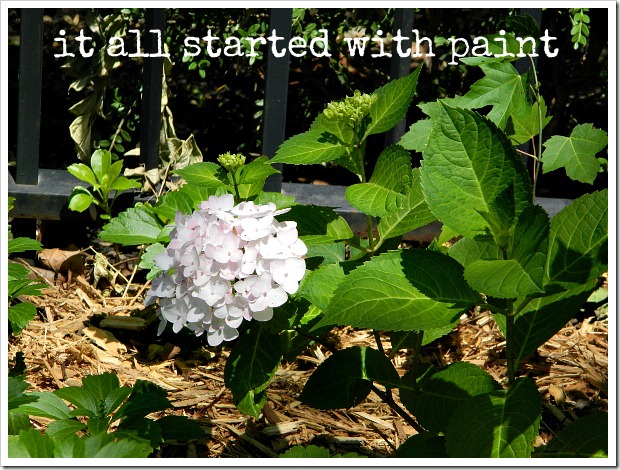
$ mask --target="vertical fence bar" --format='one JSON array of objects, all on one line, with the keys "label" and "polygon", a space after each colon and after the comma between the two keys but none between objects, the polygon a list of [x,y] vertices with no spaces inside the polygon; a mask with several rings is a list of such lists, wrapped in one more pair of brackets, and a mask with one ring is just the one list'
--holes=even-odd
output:
[{"label": "vertical fence bar", "polygon": [[[147,170],[157,168],[159,164],[159,141],[161,126],[161,107],[163,64],[163,56],[156,53],[160,50],[163,55],[163,44],[159,44],[156,40],[159,36],[163,40],[165,32],[165,23],[166,9],[147,9],[145,21],[145,52],[156,55],[144,59],[140,133],[140,161],[145,164]],[[151,30],[158,30],[161,34],[150,33]]]},{"label": "vertical fence bar", "polygon": [[[288,46],[292,33],[292,8],[271,8],[270,17],[269,31],[275,30],[278,37],[284,38],[278,42],[284,45],[285,53],[284,57],[276,57],[273,53],[273,47],[269,48],[267,59],[267,67],[263,117],[262,154],[271,158],[284,140],[285,134],[287,107],[288,84],[290,57]],[[265,191],[281,192],[282,182],[282,173],[268,176],[265,185]],[[274,164],[275,168],[282,171],[283,164]]]},{"label": "vertical fence bar", "polygon": [[[400,57],[397,52],[397,45],[395,41],[392,42],[392,55],[390,73],[390,80],[404,77],[410,73],[411,55],[411,39],[401,41],[401,48],[403,51],[408,50],[409,54],[405,57]],[[414,9],[406,8],[396,8],[395,12],[393,28],[393,36],[396,36],[400,30],[401,36],[410,37],[413,29],[414,19]],[[385,143],[386,147],[397,143],[406,131],[406,117],[392,129],[387,132],[385,138]]]},{"label": "vertical fence bar", "polygon": [[16,183],[34,185],[38,184],[39,155],[41,112],[42,58],[43,8],[21,8],[20,42],[19,83],[17,141],[16,166]]}]

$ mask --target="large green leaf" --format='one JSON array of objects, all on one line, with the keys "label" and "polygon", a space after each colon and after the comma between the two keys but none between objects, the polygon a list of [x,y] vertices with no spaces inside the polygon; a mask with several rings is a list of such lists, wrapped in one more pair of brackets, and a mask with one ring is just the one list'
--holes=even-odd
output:
[{"label": "large green leaf", "polygon": [[499,384],[486,372],[476,365],[466,362],[457,362],[434,374],[429,378],[421,383],[421,393],[417,401],[415,409],[417,410],[416,417],[421,425],[430,431],[445,432],[450,421],[460,407],[472,397],[481,394],[490,393],[499,389]]},{"label": "large green leaf", "polygon": [[70,418],[70,409],[61,398],[50,392],[33,392],[26,395],[31,397],[35,397],[37,400],[33,402],[20,405],[16,410],[28,415],[58,420]]},{"label": "large green leaf", "polygon": [[608,208],[608,192],[606,189],[581,196],[553,217],[551,223],[546,273],[548,287],[572,288],[584,284],[589,280],[597,277],[607,270]]},{"label": "large green leaf", "polygon": [[497,260],[477,260],[472,262],[465,267],[465,277],[470,285],[475,289],[488,295],[499,298],[514,298],[543,292],[542,287],[548,241],[549,221],[547,214],[541,206],[531,206],[520,214],[509,242],[507,253],[507,259]]},{"label": "large green leaf", "polygon": [[474,396],[464,403],[453,416],[445,433],[448,455],[453,458],[486,457],[496,458],[500,457],[523,458],[530,457],[538,432],[541,415],[541,399],[536,385],[530,378],[519,378],[508,389]]},{"label": "large green leaf", "polygon": [[111,219],[109,223],[105,225],[98,236],[104,241],[126,245],[152,244],[167,239],[167,235],[164,234],[163,225],[152,211],[140,203],[135,206],[130,208]]},{"label": "large green leaf", "polygon": [[371,348],[355,346],[334,353],[322,363],[318,367],[309,378],[300,396],[300,400],[306,405],[319,409],[349,408],[358,404],[365,399],[371,389],[372,382],[375,381],[389,387],[397,387],[399,380],[398,374],[388,358],[377,350]]},{"label": "large green leaf", "polygon": [[371,177],[367,183],[360,183],[349,186],[345,192],[345,196],[352,206],[364,213],[370,215],[380,217],[396,212],[406,199],[404,195],[409,189],[412,184],[410,154],[400,146],[395,145],[387,148],[380,154]]},{"label": "large green leaf", "polygon": [[9,436],[8,443],[8,457],[13,458],[54,458],[54,441],[48,436],[33,428],[20,431],[19,435]]},{"label": "large green leaf", "polygon": [[320,324],[344,324],[356,327],[388,330],[417,331],[442,327],[452,323],[457,316],[467,307],[480,301],[478,295],[468,286],[463,278],[463,267],[446,255],[426,250],[413,249],[397,252],[388,252],[372,259],[348,274],[336,290]]},{"label": "large green leaf", "polygon": [[59,458],[145,458],[149,456],[153,450],[147,441],[135,439],[122,438],[118,439],[117,433],[103,433],[92,436],[85,436],[79,437],[75,435],[55,442],[54,457]]},{"label": "large green leaf", "polygon": [[561,168],[565,168],[567,174],[571,179],[592,185],[601,166],[595,155],[607,146],[608,139],[606,131],[594,128],[590,123],[577,125],[572,131],[570,137],[554,136],[543,143],[545,149],[542,155],[543,167],[543,172],[546,173]]},{"label": "large green leaf", "polygon": [[30,422],[29,416],[23,413],[17,412],[7,412],[7,417],[8,435],[18,435],[22,430],[26,430],[31,427]]},{"label": "large green leaf", "polygon": [[502,258],[502,254],[500,249],[495,242],[493,238],[489,237],[483,239],[462,238],[453,245],[448,252],[449,256],[458,261],[462,266],[466,267],[471,263],[478,260],[498,260]]},{"label": "large green leaf", "polygon": [[[252,322],[250,328],[239,340],[228,358],[224,371],[225,384],[229,387],[233,395],[233,402],[237,405],[250,393],[257,394],[263,391],[269,383],[282,359],[283,351],[282,344],[279,336],[271,332],[259,322]],[[258,418],[259,408],[254,415]]]},{"label": "large green leaf", "polygon": [[412,169],[412,180],[411,185],[405,196],[402,205],[394,212],[382,217],[378,225],[378,231],[382,239],[386,239],[403,235],[409,232],[425,225],[435,220],[435,217],[428,207],[423,194],[419,169]]},{"label": "large green leaf", "polygon": [[317,131],[317,132],[330,134],[336,138],[338,142],[342,145],[350,144],[353,140],[353,131],[352,127],[343,121],[334,120],[327,118],[323,113],[319,114],[310,127],[310,131]]},{"label": "large green leaf", "polygon": [[76,409],[69,414],[72,416],[97,416],[99,411],[99,404],[95,397],[90,392],[79,386],[71,386],[58,389],[52,392],[57,396],[67,401],[76,406]]},{"label": "large green leaf", "polygon": [[411,436],[398,447],[395,456],[397,458],[448,458],[445,446],[445,436],[438,436],[433,433],[423,433]]},{"label": "large green leaf", "polygon": [[228,185],[228,180],[226,171],[220,166],[218,164],[210,162],[199,162],[174,171],[174,173],[178,175],[182,178],[189,184],[213,189]]},{"label": "large green leaf", "polygon": [[543,344],[561,329],[572,318],[576,315],[587,300],[590,294],[596,287],[596,279],[583,286],[544,297],[532,299],[515,318],[514,333],[514,344],[518,346],[515,352],[517,364]]},{"label": "large green leaf", "polygon": [[585,416],[575,421],[570,423],[564,428],[558,432],[554,436],[541,452],[535,452],[532,456],[541,457],[564,458],[608,457],[608,413],[601,412],[597,412]]},{"label": "large green leaf", "polygon": [[76,432],[86,430],[87,425],[81,422],[74,418],[70,419],[65,419],[52,421],[48,426],[46,430],[46,434],[52,437],[56,440],[62,440],[67,438],[75,434]]},{"label": "large green leaf", "polygon": [[335,136],[323,131],[312,129],[304,133],[299,134],[287,140],[279,147],[274,156],[270,161],[272,163],[286,163],[302,165],[305,164],[317,164],[336,160],[345,154],[347,148],[340,144]]},{"label": "large green leaf", "polygon": [[345,276],[344,270],[342,266],[338,264],[327,264],[306,275],[302,281],[298,294],[311,302],[322,311],[326,310],[336,288]]},{"label": "large green leaf", "polygon": [[517,214],[531,204],[532,196],[528,174],[523,163],[506,137],[497,127],[474,111],[454,108],[442,103],[421,165],[422,188],[429,207],[441,222],[461,234],[470,237],[486,234],[490,227],[488,222],[480,213],[489,211],[491,202],[512,183],[514,190],[515,210]]},{"label": "large green leaf", "polygon": [[299,205],[291,208],[291,210],[279,217],[279,220],[287,220],[297,222],[297,228],[300,239],[307,245],[323,244],[332,243],[336,241],[349,239],[353,237],[353,233],[344,218],[338,215],[333,209],[326,207],[310,205]]},{"label": "large green leaf", "polygon": [[415,93],[418,77],[423,67],[417,67],[414,71],[405,77],[392,81],[376,90],[373,94],[377,95],[377,99],[370,107],[369,115],[371,120],[366,129],[364,137],[374,134],[385,132],[391,129],[403,119]]},{"label": "large green leaf", "polygon": [[262,156],[240,168],[237,172],[237,180],[239,187],[239,196],[244,199],[250,198],[259,194],[261,191],[268,176],[269,176],[280,172],[274,168],[266,156]]},{"label": "large green leaf", "polygon": [[421,119],[412,124],[407,132],[403,135],[398,143],[400,145],[407,150],[411,150],[422,153],[426,146],[433,127],[433,123],[431,119]]},{"label": "large green leaf", "polygon": [[476,109],[491,105],[493,107],[486,117],[502,129],[505,127],[509,116],[524,114],[530,105],[527,98],[527,85],[525,80],[510,63],[502,62],[480,65],[486,76],[473,84],[468,93],[464,95],[460,102],[460,106],[471,109]]}]

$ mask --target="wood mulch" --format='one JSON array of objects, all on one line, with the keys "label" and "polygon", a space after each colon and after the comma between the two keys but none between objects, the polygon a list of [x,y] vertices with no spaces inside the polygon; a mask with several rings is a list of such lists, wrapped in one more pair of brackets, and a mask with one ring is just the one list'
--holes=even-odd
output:
[{"label": "wood mulch", "polygon": [[[282,364],[268,388],[268,402],[260,419],[249,418],[235,410],[230,392],[224,385],[223,370],[229,352],[224,348],[209,348],[182,337],[157,338],[153,309],[145,309],[140,302],[145,286],[130,290],[125,297],[106,297],[89,283],[82,274],[68,282],[50,283],[43,296],[26,298],[38,307],[39,315],[20,335],[10,338],[8,355],[11,366],[18,351],[23,352],[27,368],[27,380],[35,390],[50,391],[64,386],[79,385],[84,375],[114,372],[123,385],[132,385],[138,379],[149,380],[164,388],[174,406],[168,413],[188,416],[199,421],[207,433],[201,441],[188,444],[166,442],[155,457],[273,457],[295,444],[326,446],[337,452],[356,452],[373,457],[386,457],[415,431],[373,393],[354,409],[323,411],[312,409],[300,403],[298,396],[311,373],[330,353],[321,346],[310,347],[294,362]],[[608,326],[606,315],[596,315],[569,323],[531,357],[521,371],[535,379],[543,398],[543,416],[538,444],[543,444],[567,423],[595,410],[607,410]],[[505,379],[505,342],[490,314],[484,311],[474,311],[462,316],[460,323],[452,333],[424,348],[423,359],[442,366],[462,359],[483,367],[498,381]],[[376,346],[372,332],[343,328],[333,330],[331,339],[343,347],[354,345]],[[410,358],[405,350],[394,357],[394,364],[401,375],[407,371]],[[35,425],[43,427],[48,422],[44,419],[33,418]],[[389,351],[389,339],[384,335],[383,342]]]}]

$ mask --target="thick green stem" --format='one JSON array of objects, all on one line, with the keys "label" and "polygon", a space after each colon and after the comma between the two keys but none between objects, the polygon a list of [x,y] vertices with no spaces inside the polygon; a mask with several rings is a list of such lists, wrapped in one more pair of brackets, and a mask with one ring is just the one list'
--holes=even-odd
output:
[{"label": "thick green stem", "polygon": [[234,171],[228,171],[231,176],[232,181],[234,190],[235,192],[235,201],[237,204],[242,201],[241,200],[238,188],[238,184],[236,180],[235,173]]}]

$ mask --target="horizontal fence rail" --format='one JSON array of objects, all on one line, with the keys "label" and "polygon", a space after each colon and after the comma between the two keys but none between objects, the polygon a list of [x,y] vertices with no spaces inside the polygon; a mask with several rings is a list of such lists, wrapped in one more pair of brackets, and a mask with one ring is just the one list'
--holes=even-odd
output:
[{"label": "horizontal fence rail", "polygon": [[[11,217],[56,220],[74,215],[67,207],[67,199],[79,181],[65,170],[39,169],[42,65],[43,8],[22,8],[21,13],[19,90],[17,151],[14,177],[9,171],[8,193],[15,198],[15,208],[10,212]],[[273,54],[272,48],[268,48],[262,138],[262,154],[271,158],[285,139],[288,87],[290,60],[288,49],[285,56],[276,58]],[[161,126],[161,101],[163,70],[163,57],[144,57],[140,137],[140,161],[148,170],[159,166],[159,137]],[[364,217],[348,203],[344,196],[345,186],[324,186],[282,182],[282,174],[278,173],[268,178],[265,189],[294,196],[301,203],[332,207],[348,221],[354,231],[363,235],[366,225]],[[286,39],[291,38],[292,8],[273,8],[270,13],[270,30],[275,29]],[[393,30],[410,31],[414,28],[414,8],[400,8],[395,10]],[[152,29],[165,30],[166,9],[147,9],[144,30],[148,31]],[[401,78],[410,73],[410,59],[393,52],[391,62],[391,79]],[[430,240],[440,232],[440,224],[434,223],[410,233],[405,239]],[[538,198],[537,202],[552,216],[571,201],[566,199]],[[385,135],[386,146],[397,143],[406,130],[407,124],[405,119]],[[157,44],[151,43],[152,35],[146,35],[145,52],[156,52]],[[523,13],[531,14],[540,25],[541,9],[527,9]],[[528,63],[523,58],[516,64],[521,73],[527,69]],[[410,47],[410,39],[406,44],[403,40],[403,47]]]}]

